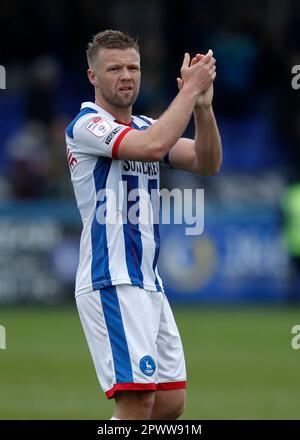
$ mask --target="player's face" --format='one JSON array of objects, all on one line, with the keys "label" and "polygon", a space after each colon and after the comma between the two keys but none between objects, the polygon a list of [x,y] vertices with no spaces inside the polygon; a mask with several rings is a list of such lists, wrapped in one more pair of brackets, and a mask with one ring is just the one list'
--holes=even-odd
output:
[{"label": "player's face", "polygon": [[99,60],[95,72],[98,82],[99,91],[102,98],[112,106],[122,108],[131,107],[135,101],[138,95],[140,84],[141,73],[140,72],[140,57],[136,50],[132,48],[123,50],[117,49],[101,49],[99,52]]}]

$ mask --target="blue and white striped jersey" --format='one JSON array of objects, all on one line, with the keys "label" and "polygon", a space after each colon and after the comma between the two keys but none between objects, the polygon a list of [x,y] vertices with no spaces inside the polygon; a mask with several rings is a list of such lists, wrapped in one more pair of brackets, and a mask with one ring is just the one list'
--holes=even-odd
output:
[{"label": "blue and white striped jersey", "polygon": [[75,295],[77,295],[109,286],[121,284],[130,284],[139,286],[148,290],[163,291],[163,285],[157,269],[160,242],[158,224],[159,202],[159,163],[149,163],[117,159],[118,148],[121,140],[130,129],[146,130],[154,121],[143,116],[133,116],[130,126],[117,122],[113,116],[94,103],[86,102],[81,105],[81,111],[66,129],[67,155],[75,194],[83,225],[80,246],[80,256],[76,279]]}]

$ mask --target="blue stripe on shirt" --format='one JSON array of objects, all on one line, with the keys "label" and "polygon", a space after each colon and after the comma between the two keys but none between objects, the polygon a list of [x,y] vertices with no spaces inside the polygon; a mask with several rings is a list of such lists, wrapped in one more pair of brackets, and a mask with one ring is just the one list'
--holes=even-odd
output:
[{"label": "blue stripe on shirt", "polygon": [[98,112],[94,109],[88,107],[84,107],[73,120],[68,126],[66,129],[66,132],[69,137],[73,139],[74,137],[74,132],[73,134],[74,127],[77,121],[83,116],[90,113],[96,113]]},{"label": "blue stripe on shirt", "polygon": [[147,129],[148,127],[149,126],[144,126],[140,127],[134,122],[132,120],[131,125],[131,127],[138,130],[142,131]]},{"label": "blue stripe on shirt", "polygon": [[99,157],[93,173],[97,198],[96,206],[96,210],[92,224],[91,229],[92,253],[91,275],[92,279],[93,289],[97,290],[100,288],[111,284],[111,277],[109,267],[109,261],[106,231],[106,224],[102,221],[97,221],[97,210],[104,202],[99,200],[99,191],[106,189],[106,182],[112,160],[108,158]]},{"label": "blue stripe on shirt", "polygon": [[152,125],[152,123],[149,119],[144,116],[138,115],[137,117],[141,119],[145,122],[150,126]]},{"label": "blue stripe on shirt", "polygon": [[159,202],[158,183],[157,179],[149,179],[148,184],[148,191],[150,198],[152,208],[153,212],[153,226],[155,246],[155,252],[153,261],[152,265],[153,271],[155,278],[155,284],[157,289],[161,291],[161,287],[157,278],[155,271],[157,264],[159,254],[160,244],[159,223]]},{"label": "blue stripe on shirt", "polygon": [[[131,175],[123,175],[122,177],[123,181],[127,183],[127,192],[125,190],[127,206],[127,213],[125,210],[125,221],[123,225],[123,229],[125,245],[126,261],[128,273],[132,284],[137,285],[144,289],[143,280],[143,275],[141,269],[143,247],[142,246],[141,233],[139,227],[139,223],[135,224],[130,221],[129,212],[134,209],[133,206],[139,203],[139,195],[135,201],[129,201],[128,198],[129,193],[133,190],[138,190],[139,186],[139,177]],[[137,214],[139,210],[136,210]],[[124,211],[125,207],[123,207]]]}]

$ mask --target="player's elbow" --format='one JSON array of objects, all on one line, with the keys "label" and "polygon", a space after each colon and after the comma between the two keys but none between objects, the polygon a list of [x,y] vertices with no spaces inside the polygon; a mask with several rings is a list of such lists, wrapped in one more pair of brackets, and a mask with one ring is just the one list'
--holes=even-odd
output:
[{"label": "player's elbow", "polygon": [[214,161],[204,166],[201,164],[197,170],[199,175],[204,176],[212,176],[218,174],[221,168],[221,163],[222,163],[221,159],[218,161]]},{"label": "player's elbow", "polygon": [[219,173],[221,167],[221,163],[216,163],[218,164],[214,164],[210,166],[207,170],[207,174],[205,175],[210,176],[211,176],[215,175]]},{"label": "player's elbow", "polygon": [[148,150],[146,154],[147,157],[145,159],[150,162],[158,162],[162,160],[165,154],[165,151],[166,149],[163,143],[161,142],[156,142],[152,144],[146,149]]},{"label": "player's elbow", "polygon": [[212,174],[210,175],[214,175],[218,174],[221,168],[222,162],[222,155],[221,153],[219,160],[216,161],[212,167],[212,171],[211,169]]}]

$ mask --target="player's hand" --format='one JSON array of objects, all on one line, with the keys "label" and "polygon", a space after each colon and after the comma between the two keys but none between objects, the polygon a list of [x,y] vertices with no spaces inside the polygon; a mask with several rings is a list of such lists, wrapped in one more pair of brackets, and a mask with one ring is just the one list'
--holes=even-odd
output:
[{"label": "player's hand", "polygon": [[[214,90],[213,83],[216,77],[216,68],[215,64],[216,60],[213,58],[214,62],[211,68],[212,76],[212,80],[211,84],[207,90],[201,94],[199,96],[197,100],[195,105],[198,106],[210,106],[212,103]],[[205,56],[202,54],[198,54],[192,59],[191,64],[192,65],[200,61]]]},{"label": "player's hand", "polygon": [[[209,79],[207,88],[202,91],[199,95],[195,104],[195,106],[209,106],[212,104],[214,88],[213,90],[213,82],[216,76],[216,69],[215,65],[216,61],[213,57],[213,53],[210,49],[206,55],[200,54],[199,53],[189,62],[190,59],[187,53],[188,57],[185,56],[185,67],[188,65],[193,66],[198,63],[203,62],[208,72],[208,77]],[[184,82],[184,78],[177,78],[177,82],[179,90],[183,87]]]}]

